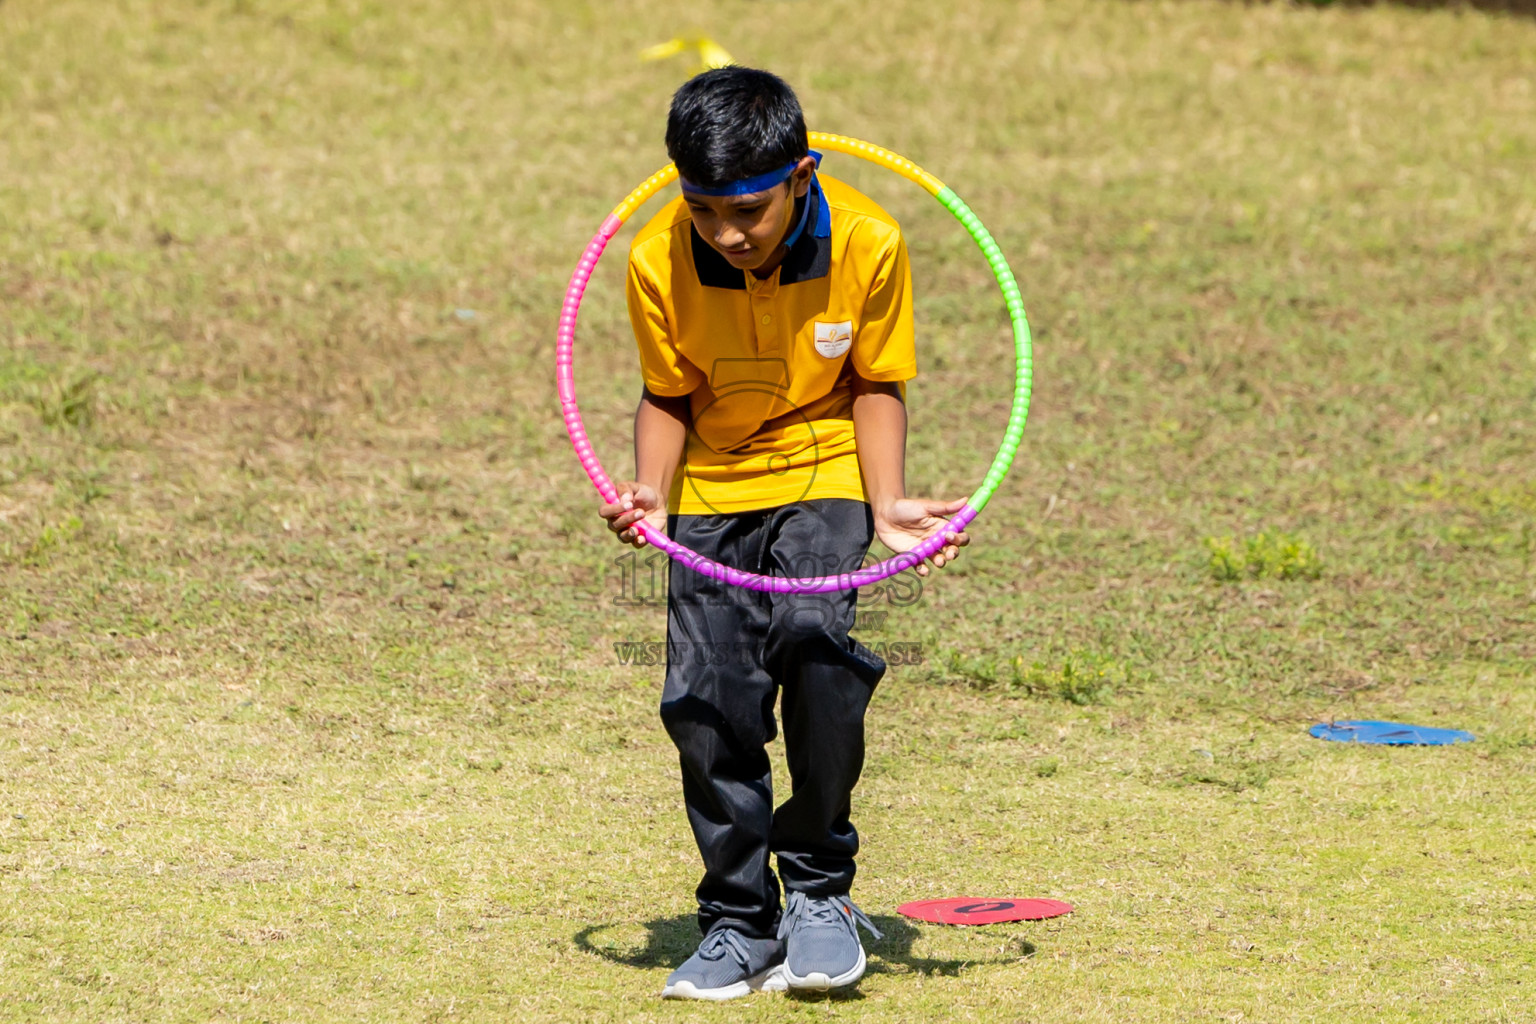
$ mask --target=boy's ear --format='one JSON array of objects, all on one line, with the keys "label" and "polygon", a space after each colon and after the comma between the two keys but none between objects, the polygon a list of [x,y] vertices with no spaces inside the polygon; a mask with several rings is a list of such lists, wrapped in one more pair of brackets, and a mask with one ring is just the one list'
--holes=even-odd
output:
[{"label": "boy's ear", "polygon": [[808,155],[800,159],[791,175],[791,193],[793,198],[800,198],[807,194],[811,178],[816,169],[816,162],[814,158]]}]

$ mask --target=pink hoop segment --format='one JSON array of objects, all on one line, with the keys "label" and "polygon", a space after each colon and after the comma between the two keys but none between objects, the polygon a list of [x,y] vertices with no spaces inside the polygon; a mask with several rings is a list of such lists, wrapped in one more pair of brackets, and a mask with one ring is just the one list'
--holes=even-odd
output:
[{"label": "pink hoop segment", "polygon": [[[619,495],[593,448],[581,417],[576,395],[573,368],[577,318],[587,285],[603,252],[627,219],[646,199],[676,178],[676,169],[670,165],[638,187],[605,220],[584,251],[568,282],[557,331],[556,380],[564,422],[582,467],[600,495],[609,503],[617,502]],[[771,576],[736,569],[704,557],[641,522],[636,525],[650,543],[673,559],[706,576],[749,589],[775,593],[825,593],[867,586],[914,567],[935,554],[947,543],[944,533],[963,531],[979,511],[968,501],[945,526],[912,549],[865,569],[829,576],[796,578]]]}]

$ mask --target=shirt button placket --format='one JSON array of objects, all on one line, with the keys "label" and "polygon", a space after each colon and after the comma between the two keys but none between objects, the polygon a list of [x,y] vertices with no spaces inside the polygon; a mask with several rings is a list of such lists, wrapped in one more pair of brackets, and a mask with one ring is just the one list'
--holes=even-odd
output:
[{"label": "shirt button placket", "polygon": [[760,286],[752,291],[752,302],[753,312],[757,323],[755,330],[759,354],[778,350],[778,333],[774,328],[774,319],[772,297],[776,289]]}]

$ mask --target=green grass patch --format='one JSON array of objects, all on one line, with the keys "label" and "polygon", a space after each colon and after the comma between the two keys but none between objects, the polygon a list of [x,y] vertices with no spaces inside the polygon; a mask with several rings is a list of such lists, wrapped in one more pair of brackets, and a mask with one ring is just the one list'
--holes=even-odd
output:
[{"label": "green grass patch", "polygon": [[1256,535],[1240,540],[1232,536],[1206,538],[1204,544],[1209,553],[1208,566],[1211,577],[1219,582],[1268,579],[1277,580],[1317,580],[1323,573],[1322,561],[1315,548],[1305,539],[1281,532],[1262,531]]},{"label": "green grass patch", "polygon": [[1089,705],[1107,702],[1118,691],[1125,690],[1131,676],[1128,667],[1113,658],[1098,653],[1077,650],[1069,653],[1058,661],[1025,660],[1021,655],[1001,663],[982,660],[951,651],[946,662],[948,673],[972,689],[1060,700],[1076,705]]}]

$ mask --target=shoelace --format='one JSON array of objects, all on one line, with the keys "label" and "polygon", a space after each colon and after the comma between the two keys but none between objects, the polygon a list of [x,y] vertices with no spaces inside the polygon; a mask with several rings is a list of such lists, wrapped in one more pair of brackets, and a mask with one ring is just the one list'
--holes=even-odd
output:
[{"label": "shoelace", "polygon": [[729,951],[745,969],[750,959],[750,951],[741,936],[732,928],[720,928],[710,933],[699,948],[698,952],[704,959],[714,961],[722,959]]},{"label": "shoelace", "polygon": [[863,926],[875,939],[883,939],[883,935],[868,917],[846,895],[812,900],[803,893],[790,891],[787,911],[781,920],[778,936],[781,940],[786,938],[795,922],[802,920],[809,924],[838,924],[855,931],[855,923]]}]

